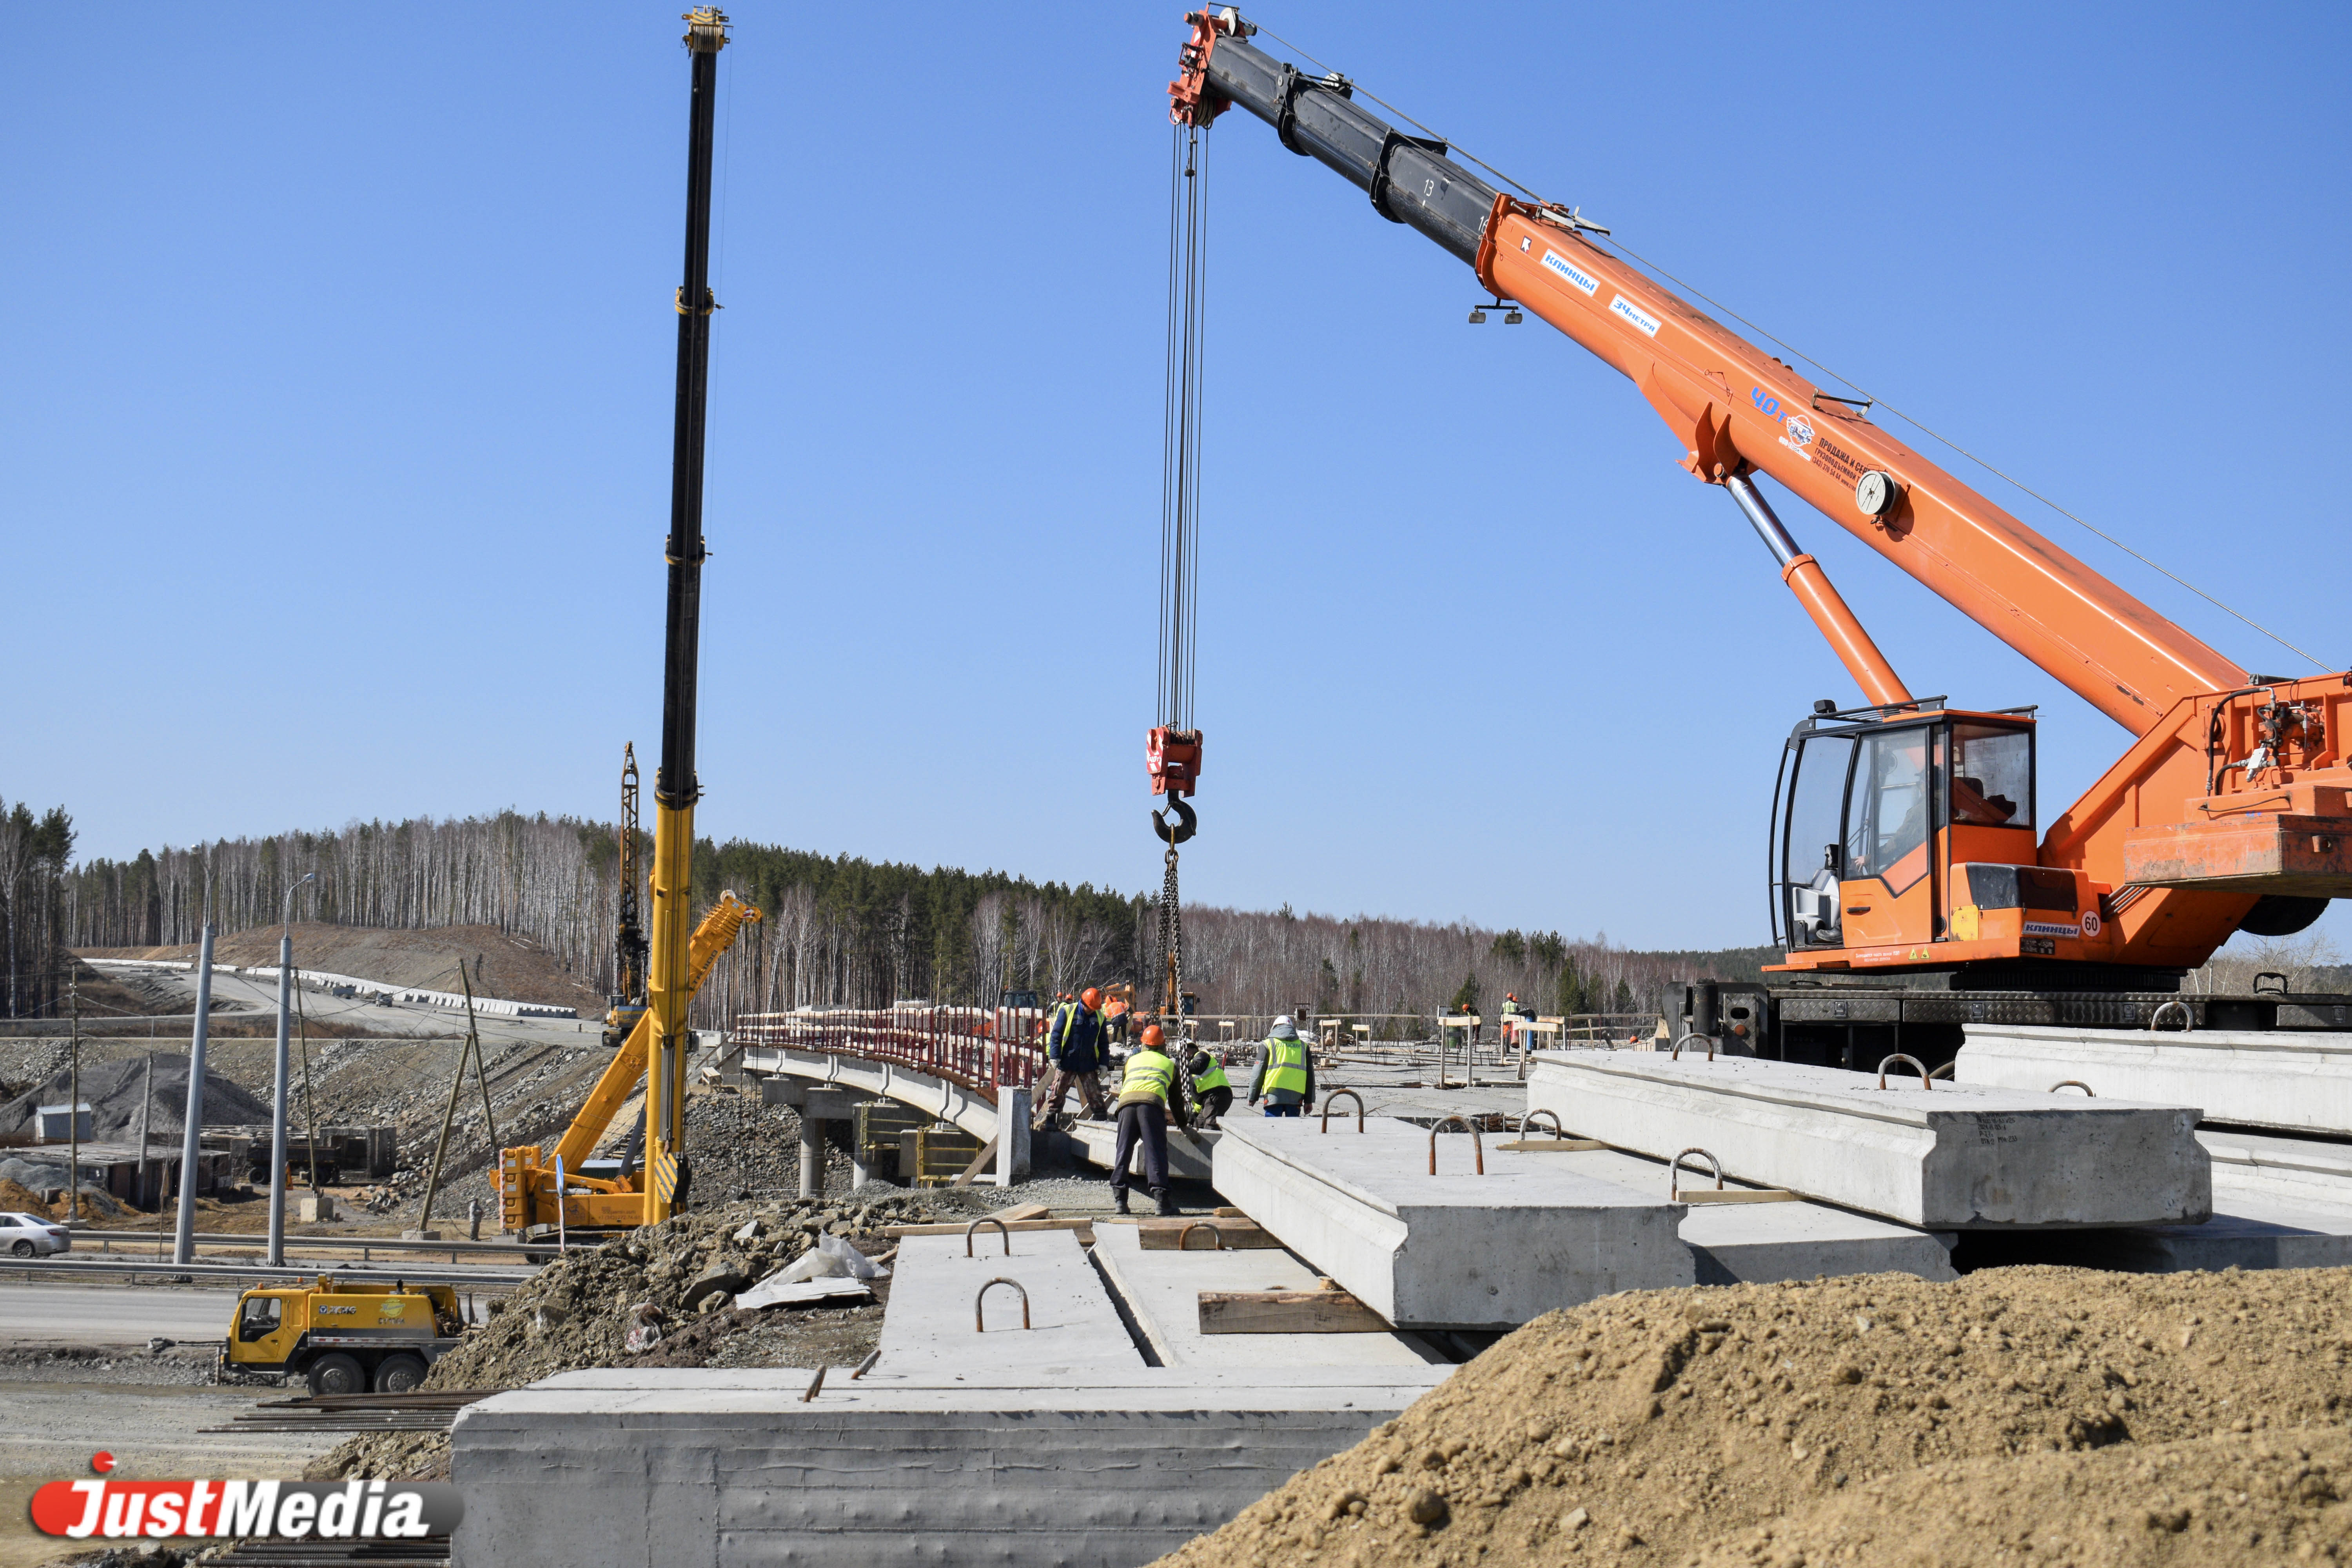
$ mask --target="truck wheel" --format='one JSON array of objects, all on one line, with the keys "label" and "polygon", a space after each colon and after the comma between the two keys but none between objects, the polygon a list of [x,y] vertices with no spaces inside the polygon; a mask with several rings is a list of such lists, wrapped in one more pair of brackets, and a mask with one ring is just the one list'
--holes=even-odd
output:
[{"label": "truck wheel", "polygon": [[373,1390],[383,1394],[401,1394],[415,1390],[426,1377],[426,1366],[422,1359],[410,1353],[390,1355],[376,1367],[373,1376]]},{"label": "truck wheel", "polygon": [[308,1370],[307,1385],[311,1394],[315,1396],[362,1394],[367,1391],[367,1379],[358,1361],[351,1355],[341,1352],[330,1352],[315,1360]]}]

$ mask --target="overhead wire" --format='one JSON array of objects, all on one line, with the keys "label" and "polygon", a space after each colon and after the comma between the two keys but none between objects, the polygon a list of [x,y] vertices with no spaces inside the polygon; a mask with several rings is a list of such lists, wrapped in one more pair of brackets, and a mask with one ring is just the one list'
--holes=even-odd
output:
[{"label": "overhead wire", "polygon": [[[1634,251],[1612,232],[1609,245],[1649,271],[1684,289],[1856,393],[1873,407],[1882,408],[1949,449],[2285,648],[2326,671],[2340,668],[2327,663],[2039,491],[1860,386],[1855,383]],[[1433,139],[1444,142],[1450,154],[1474,164],[1532,200],[1544,201],[1533,189],[1500,171],[1349,79],[1340,78],[1356,92]],[[1330,76],[1341,77],[1338,71],[1253,17],[1255,27]]]}]

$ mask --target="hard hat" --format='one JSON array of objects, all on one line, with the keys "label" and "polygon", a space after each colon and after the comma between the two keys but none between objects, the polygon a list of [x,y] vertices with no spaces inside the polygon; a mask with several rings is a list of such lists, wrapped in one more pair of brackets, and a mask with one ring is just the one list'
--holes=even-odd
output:
[{"label": "hard hat", "polygon": [[1297,1027],[1293,1018],[1287,1015],[1276,1016],[1271,1026],[1271,1034],[1276,1037],[1296,1037]]},{"label": "hard hat", "polygon": [[1087,1007],[1092,1008],[1098,1006],[1101,1001],[1100,993],[1096,988],[1088,987],[1082,992],[1079,998]]},{"label": "hard hat", "polygon": [[1163,1047],[1165,1038],[1163,1031],[1157,1024],[1147,1026],[1140,1035],[1139,1045],[1145,1048],[1158,1049]]}]

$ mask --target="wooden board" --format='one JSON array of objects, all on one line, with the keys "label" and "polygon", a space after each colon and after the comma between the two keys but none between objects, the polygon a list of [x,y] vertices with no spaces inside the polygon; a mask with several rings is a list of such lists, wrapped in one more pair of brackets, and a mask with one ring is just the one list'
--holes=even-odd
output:
[{"label": "wooden board", "polygon": [[[899,1238],[913,1236],[964,1235],[970,1222],[940,1222],[884,1227],[882,1233],[886,1237]],[[1011,1232],[1088,1229],[1094,1222],[1087,1218],[1041,1218],[1004,1221],[1005,1228]],[[993,1237],[997,1233],[995,1225],[983,1223],[973,1234],[979,1237]]]},{"label": "wooden board", "polygon": [[1334,1289],[1250,1292],[1201,1292],[1198,1299],[1199,1328],[1202,1334],[1389,1332],[1392,1326],[1347,1291]]},{"label": "wooden board", "polygon": [[1187,1245],[1190,1250],[1212,1251],[1211,1237],[1202,1232],[1214,1231],[1223,1249],[1260,1249],[1278,1247],[1281,1243],[1254,1221],[1244,1219],[1212,1218],[1150,1219],[1139,1225],[1139,1240],[1141,1250],[1176,1250],[1188,1227],[1192,1227]]},{"label": "wooden board", "polygon": [[1051,1212],[1047,1205],[1040,1204],[1024,1204],[992,1211],[993,1217],[1008,1223],[1024,1220],[1051,1218]]},{"label": "wooden board", "polygon": [[1799,1194],[1783,1189],[1741,1190],[1687,1189],[1675,1192],[1673,1199],[1686,1205],[1779,1203],[1801,1201]]},{"label": "wooden board", "polygon": [[995,1159],[999,1139],[992,1137],[984,1142],[961,1173],[954,1178],[950,1184],[957,1187],[966,1187],[971,1185],[976,1176]]}]

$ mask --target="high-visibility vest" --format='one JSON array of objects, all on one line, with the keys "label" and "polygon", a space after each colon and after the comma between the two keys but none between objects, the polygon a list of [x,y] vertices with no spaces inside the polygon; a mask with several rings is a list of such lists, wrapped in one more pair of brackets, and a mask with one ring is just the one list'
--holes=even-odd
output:
[{"label": "high-visibility vest", "polygon": [[1286,1090],[1304,1096],[1308,1087],[1307,1047],[1301,1039],[1271,1037],[1265,1042],[1266,1052],[1266,1068],[1263,1087],[1266,1093]]},{"label": "high-visibility vest", "polygon": [[1231,1085],[1222,1065],[1214,1056],[1210,1056],[1210,1067],[1203,1071],[1196,1072],[1193,1078],[1194,1089],[1199,1095],[1205,1096],[1210,1090],[1220,1088],[1230,1089]]},{"label": "high-visibility vest", "polygon": [[1121,1098],[1139,1091],[1146,1091],[1165,1104],[1175,1075],[1175,1065],[1169,1057],[1156,1050],[1145,1049],[1131,1055],[1126,1065],[1121,1089]]}]

